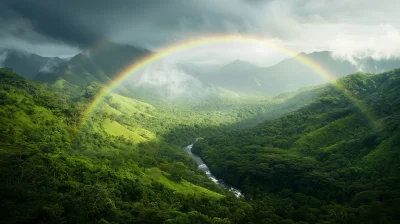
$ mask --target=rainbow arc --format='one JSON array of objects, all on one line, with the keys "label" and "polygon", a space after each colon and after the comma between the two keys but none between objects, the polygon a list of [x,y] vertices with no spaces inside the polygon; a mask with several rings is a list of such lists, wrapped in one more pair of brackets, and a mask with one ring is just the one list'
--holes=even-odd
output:
[{"label": "rainbow arc", "polygon": [[125,80],[129,77],[140,73],[140,71],[154,63],[173,55],[186,51],[213,44],[226,43],[236,43],[253,44],[262,47],[280,52],[285,55],[295,58],[298,62],[309,68],[346,95],[365,115],[376,128],[376,120],[373,115],[362,102],[347,91],[343,86],[336,82],[336,78],[323,66],[306,55],[297,52],[273,42],[253,37],[237,35],[216,35],[212,36],[201,37],[185,41],[165,47],[159,51],[144,57],[121,70],[110,83],[104,86],[92,101],[88,105],[81,120],[81,126],[91,117],[96,108],[104,101],[105,97],[111,93]]}]

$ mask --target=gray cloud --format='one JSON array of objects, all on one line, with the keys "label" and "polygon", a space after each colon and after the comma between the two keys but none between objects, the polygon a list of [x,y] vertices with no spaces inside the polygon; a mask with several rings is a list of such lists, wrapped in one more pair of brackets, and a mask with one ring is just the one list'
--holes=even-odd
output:
[{"label": "gray cloud", "polygon": [[[102,28],[98,28],[91,18],[89,5],[82,11],[76,1],[61,2],[57,1],[39,1],[7,0],[5,5],[8,11],[12,13],[13,17],[9,18],[4,18],[4,20],[11,20],[11,24],[16,26],[18,30],[24,30],[20,33],[10,33],[14,36],[23,38],[32,41],[30,38],[25,36],[27,32],[27,25],[31,30],[28,32],[40,34],[49,40],[60,40],[66,43],[73,45],[85,46],[90,44],[97,39],[101,39],[106,31]],[[21,21],[25,21],[25,24],[18,24],[17,21]],[[85,7],[85,5],[81,2],[82,6]]]},{"label": "gray cloud", "polygon": [[[188,0],[184,1],[174,0],[165,1],[161,0],[128,0],[106,1],[89,0],[83,1],[72,0],[68,1],[46,0],[37,1],[29,0],[5,0],[2,19],[16,26],[19,32],[10,32],[13,36],[24,37],[32,41],[25,33],[39,33],[51,40],[58,40],[68,44],[86,47],[98,41],[106,39],[132,39],[137,42],[147,42],[151,45],[163,43],[187,32],[204,32],[213,33],[223,31],[229,31],[229,26],[239,30],[245,31],[246,27],[242,18],[230,10],[224,11],[225,6],[228,10],[231,1],[221,0],[215,6],[211,0],[198,1],[194,0]],[[22,19],[27,24],[18,24]],[[31,30],[27,31],[27,25]],[[125,38],[121,37],[121,33]]]},{"label": "gray cloud", "polygon": [[200,81],[176,66],[175,62],[168,61],[166,60],[162,60],[153,65],[148,67],[142,71],[138,72],[135,76],[131,76],[128,82],[124,82],[129,86],[130,85],[136,88],[140,88],[151,89],[152,93],[156,95],[162,96],[168,99],[172,100],[182,98],[201,98],[209,96],[210,90],[202,83]]},{"label": "gray cloud", "polygon": [[[376,39],[365,44],[370,51],[380,39],[385,40],[389,39],[382,32],[382,26],[389,26],[392,31],[396,33],[400,28],[400,18],[398,14],[400,7],[396,0],[382,0],[377,3],[375,0],[300,0],[216,0],[116,0],[112,1],[94,0],[71,0],[67,1],[57,0],[2,0],[2,6],[0,10],[0,48],[11,47],[21,47],[40,53],[46,51],[48,55],[69,55],[81,48],[85,48],[105,39],[139,46],[152,49],[156,49],[168,44],[192,37],[221,33],[249,35],[277,39],[284,45],[299,51],[328,50],[335,50],[340,51],[342,55],[351,55],[351,52],[344,52],[344,47],[349,43],[357,43],[372,36]],[[389,48],[380,46],[376,49],[383,51],[374,55],[387,55]],[[358,55],[362,55],[363,47],[353,48]],[[386,43],[379,43],[388,45],[395,42]]]},{"label": "gray cloud", "polygon": [[0,67],[3,67],[8,55],[8,52],[7,51],[3,51],[1,52],[0,53]]}]

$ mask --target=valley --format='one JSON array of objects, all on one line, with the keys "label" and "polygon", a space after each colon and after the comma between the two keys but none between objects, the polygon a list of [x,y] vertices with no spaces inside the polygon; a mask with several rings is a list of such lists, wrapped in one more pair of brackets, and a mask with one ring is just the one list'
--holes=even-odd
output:
[{"label": "valley", "polygon": [[[376,119],[373,123],[348,97],[329,84],[282,94],[272,98],[218,99],[192,102],[184,101],[171,102],[145,98],[137,99],[115,93],[110,94],[90,115],[86,115],[85,106],[98,93],[101,83],[74,87],[65,82],[51,85],[28,81],[9,69],[0,69],[1,87],[1,168],[3,216],[7,222],[24,222],[28,220],[47,220],[53,222],[99,222],[103,221],[149,223],[199,221],[203,223],[300,223],[304,222],[313,223],[323,220],[335,223],[359,221],[374,223],[384,218],[386,223],[396,222],[398,208],[398,169],[396,161],[398,157],[399,69],[375,75],[358,73],[344,77],[338,81],[368,106]],[[203,137],[193,145],[193,138]]]},{"label": "valley", "polygon": [[[6,50],[5,68],[0,68],[0,170],[1,221],[5,223],[276,223],[292,224],[317,223],[397,223],[400,219],[399,127],[400,101],[400,62],[396,59],[381,59],[365,58],[358,63],[371,73],[363,73],[349,61],[339,60],[329,51],[303,53],[265,68],[242,60],[207,68],[188,63],[164,64],[157,54],[142,48],[104,41],[98,48],[87,49],[72,57],[62,59],[43,57],[25,52]],[[134,70],[136,63],[143,63],[143,56],[154,65]],[[306,62],[313,62],[333,71],[328,73],[316,66],[305,66]]]},{"label": "valley", "polygon": [[399,224],[400,220],[400,0],[117,0],[108,1],[87,0],[0,0],[0,224]]},{"label": "valley", "polygon": [[198,166],[199,169],[203,170],[210,179],[216,184],[234,193],[236,197],[243,197],[243,195],[240,190],[226,184],[221,180],[218,180],[210,171],[208,167],[198,155],[193,154],[191,150],[193,146],[198,140],[198,138],[196,138],[194,142],[191,144],[184,147],[183,146],[184,151],[188,153],[196,162]]}]

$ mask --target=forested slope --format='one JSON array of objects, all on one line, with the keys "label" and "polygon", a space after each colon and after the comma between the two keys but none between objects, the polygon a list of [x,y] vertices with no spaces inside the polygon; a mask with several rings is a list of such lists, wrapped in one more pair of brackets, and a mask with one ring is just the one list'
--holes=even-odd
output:
[{"label": "forested slope", "polygon": [[[396,223],[399,219],[399,143],[400,104],[399,99],[400,69],[377,75],[353,74],[340,80],[349,92],[368,106],[375,118],[373,123],[357,105],[341,92],[330,86],[313,88],[281,95],[263,105],[258,101],[211,102],[172,106],[165,103],[147,103],[116,94],[109,95],[90,116],[83,117],[86,106],[96,95],[102,86],[98,82],[79,87],[60,79],[51,86],[26,80],[8,69],[0,69],[0,206],[0,220],[5,223],[377,223]],[[182,149],[193,137],[206,137],[195,144],[194,150],[203,157],[215,175],[244,191],[246,200],[238,199],[228,192],[215,185]],[[254,124],[264,119],[270,120],[255,127],[244,129],[250,121]]]},{"label": "forested slope", "polygon": [[[256,223],[253,207],[213,183],[188,155],[181,148],[184,144],[189,144],[193,137],[211,135],[244,125],[232,125],[253,118],[264,119],[269,111],[291,111],[301,106],[290,101],[290,95],[287,105],[275,103],[261,105],[259,99],[227,102],[200,102],[188,105],[171,105],[161,102],[154,105],[116,94],[110,94],[90,115],[83,117],[88,103],[96,96],[102,85],[95,82],[81,86],[71,84],[61,78],[51,86],[26,80],[9,69],[0,69],[0,206],[0,222],[5,223],[192,223]],[[303,97],[301,103],[310,101],[313,97],[314,92]]]},{"label": "forested slope", "polygon": [[[182,150],[173,144],[168,144],[164,141],[149,141],[138,143],[133,139],[99,130],[101,119],[93,119],[89,123],[92,127],[79,128],[80,116],[85,98],[73,98],[65,92],[42,84],[30,82],[7,69],[0,69],[0,76],[0,193],[0,220],[4,223],[156,223],[195,220],[202,223],[230,221],[241,222],[247,218],[242,212],[252,214],[252,208],[218,187],[201,171],[197,167],[194,161]],[[150,110],[149,105],[137,103],[136,108],[140,111],[141,106]]]},{"label": "forested slope", "polygon": [[[254,203],[254,209],[264,210],[255,216],[265,223],[287,223],[287,219],[312,223],[398,223],[400,219],[400,170],[399,166],[400,154],[400,70],[396,69],[382,74],[372,75],[359,73],[347,76],[339,80],[349,93],[365,105],[360,107],[340,91],[331,86],[324,88],[313,102],[296,111],[291,112],[280,118],[268,121],[256,127],[206,138],[195,144],[193,151],[201,156],[215,175],[244,191],[245,195]],[[366,116],[365,108],[368,108],[370,115]]]}]

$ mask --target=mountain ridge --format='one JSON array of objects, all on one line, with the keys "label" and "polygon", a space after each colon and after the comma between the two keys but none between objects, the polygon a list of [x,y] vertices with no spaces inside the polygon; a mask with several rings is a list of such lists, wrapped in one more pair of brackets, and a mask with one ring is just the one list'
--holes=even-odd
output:
[{"label": "mountain ridge", "polygon": [[32,80],[39,72],[43,71],[50,70],[58,65],[67,61],[68,59],[61,58],[57,57],[45,57],[19,49],[9,49],[8,48],[0,50],[0,55],[3,55],[3,61],[0,65],[4,67],[9,67],[13,69],[18,73],[27,78]]},{"label": "mountain ridge", "polygon": [[[299,62],[298,57],[301,55],[309,58],[327,70],[333,78],[338,78],[361,70],[374,73],[386,71],[394,68],[400,66],[400,59],[388,59],[376,60],[370,57],[359,60],[357,65],[347,60],[333,56],[331,51],[317,51],[310,53],[301,52],[292,58],[287,58],[271,66],[262,67],[240,59],[235,60],[212,69],[189,63],[178,63],[177,68],[187,75],[193,78],[189,82],[198,80],[204,84],[203,87],[198,89],[199,92],[207,92],[206,87],[209,84],[223,88],[241,95],[267,95],[271,96],[309,86],[327,83],[326,77],[322,77],[316,70]],[[45,70],[37,68],[30,70],[38,70],[37,75],[33,76],[24,71],[21,73],[28,78],[43,82],[54,83],[60,78],[69,82],[74,85],[86,85],[92,82],[98,82],[104,84],[109,83],[122,69],[147,55],[152,53],[145,49],[129,45],[119,44],[111,42],[104,42],[95,48],[84,50],[68,60],[57,61],[50,69]],[[20,58],[20,63],[14,63],[11,67],[20,67],[26,64],[31,65]],[[190,86],[191,83],[179,82],[179,85]],[[180,88],[174,83],[170,83],[170,88]],[[141,86],[141,91],[145,90],[146,86]],[[152,94],[152,86],[147,92]],[[49,58],[45,62],[52,62]],[[139,80],[131,80],[135,83]],[[137,88],[133,85],[131,89]],[[188,78],[180,77],[184,80]],[[23,54],[30,54],[26,52]]]}]

